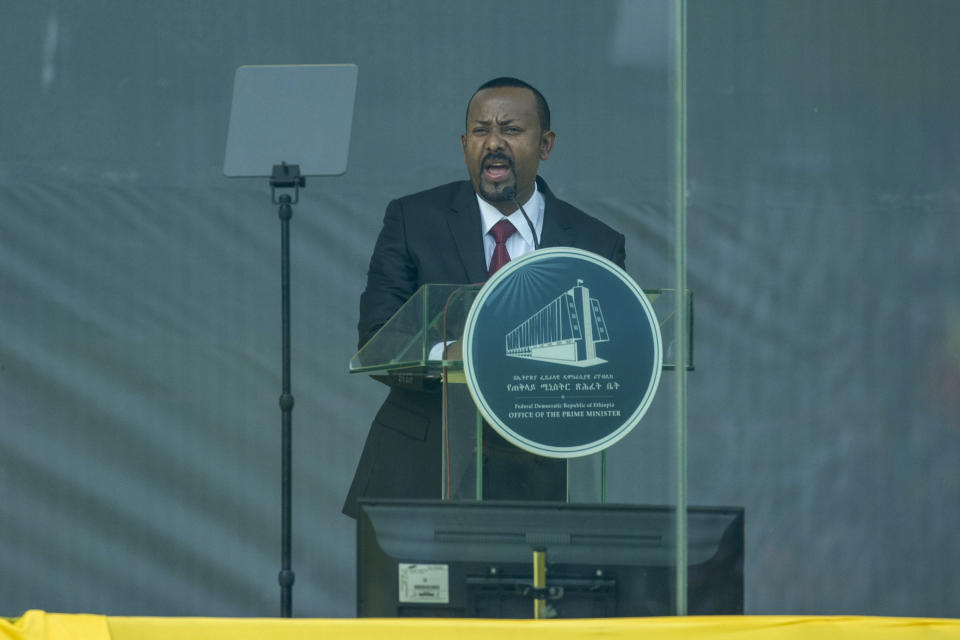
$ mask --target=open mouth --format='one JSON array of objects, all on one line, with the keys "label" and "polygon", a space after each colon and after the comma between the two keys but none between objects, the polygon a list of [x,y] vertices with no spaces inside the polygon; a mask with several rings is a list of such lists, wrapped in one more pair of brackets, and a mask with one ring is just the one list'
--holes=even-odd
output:
[{"label": "open mouth", "polygon": [[484,160],[483,167],[483,176],[489,180],[496,182],[504,179],[510,173],[512,166],[508,158],[501,157],[490,157]]}]

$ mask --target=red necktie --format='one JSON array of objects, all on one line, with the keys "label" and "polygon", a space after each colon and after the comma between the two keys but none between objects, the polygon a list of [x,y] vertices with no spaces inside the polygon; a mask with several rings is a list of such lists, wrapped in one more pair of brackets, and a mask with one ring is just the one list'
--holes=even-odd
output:
[{"label": "red necktie", "polygon": [[504,218],[499,221],[490,229],[489,233],[494,239],[496,243],[489,266],[488,275],[491,276],[504,265],[510,261],[510,256],[506,247],[506,240],[516,232],[515,226],[511,223],[509,219]]}]

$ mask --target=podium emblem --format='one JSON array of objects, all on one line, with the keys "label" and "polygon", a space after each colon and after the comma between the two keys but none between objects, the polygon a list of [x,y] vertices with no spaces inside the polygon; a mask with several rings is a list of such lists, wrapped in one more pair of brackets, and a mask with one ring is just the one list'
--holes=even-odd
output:
[{"label": "podium emblem", "polygon": [[541,249],[506,264],[484,285],[471,308],[464,331],[464,372],[469,390],[481,414],[494,429],[514,445],[538,455],[560,458],[584,456],[603,450],[627,435],[642,419],[658,388],[663,359],[661,334],[652,306],[638,285],[621,268],[594,253],[572,248]]},{"label": "podium emblem", "polygon": [[576,286],[563,293],[511,331],[506,337],[506,355],[510,356],[578,367],[590,367],[607,361],[596,356],[596,343],[609,341],[607,332],[598,300],[590,297],[589,289],[583,285],[583,280],[578,280]]}]

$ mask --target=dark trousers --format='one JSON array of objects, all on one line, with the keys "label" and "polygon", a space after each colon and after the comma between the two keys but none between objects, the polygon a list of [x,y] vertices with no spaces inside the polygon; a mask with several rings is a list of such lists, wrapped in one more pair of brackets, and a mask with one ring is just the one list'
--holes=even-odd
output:
[{"label": "dark trousers", "polygon": [[566,460],[550,458],[535,455],[518,448],[506,441],[488,425],[484,424],[483,487],[483,500],[492,500],[566,501]]}]

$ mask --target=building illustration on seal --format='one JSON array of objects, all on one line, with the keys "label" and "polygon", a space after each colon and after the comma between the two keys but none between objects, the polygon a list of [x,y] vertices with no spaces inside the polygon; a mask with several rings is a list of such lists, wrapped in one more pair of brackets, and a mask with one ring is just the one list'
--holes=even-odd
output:
[{"label": "building illustration on seal", "polygon": [[584,286],[582,279],[578,279],[575,286],[561,294],[504,336],[507,356],[586,368],[607,362],[596,355],[596,344],[610,341],[599,301],[590,297],[589,287]]}]

